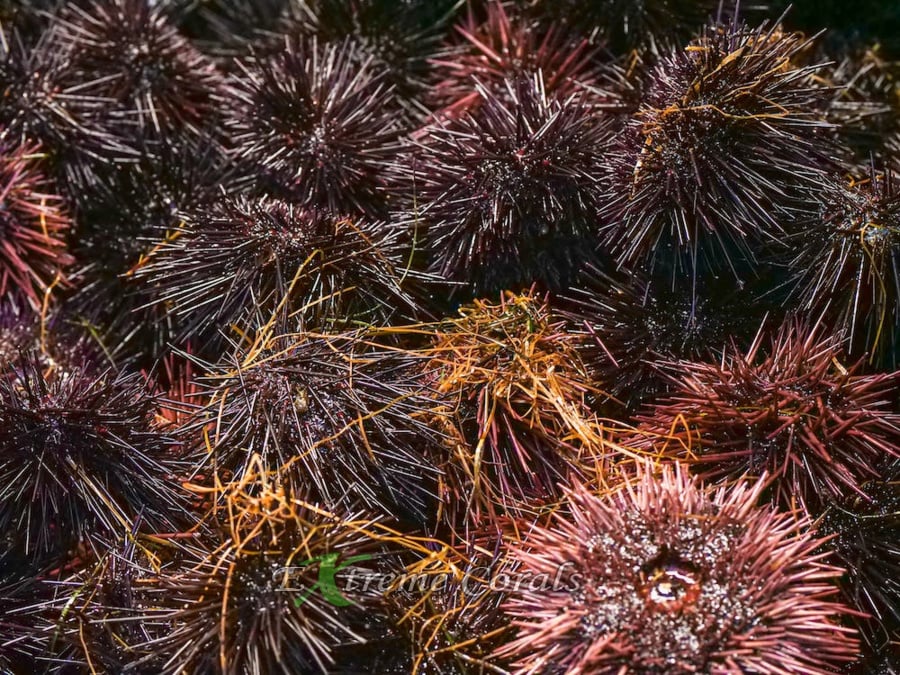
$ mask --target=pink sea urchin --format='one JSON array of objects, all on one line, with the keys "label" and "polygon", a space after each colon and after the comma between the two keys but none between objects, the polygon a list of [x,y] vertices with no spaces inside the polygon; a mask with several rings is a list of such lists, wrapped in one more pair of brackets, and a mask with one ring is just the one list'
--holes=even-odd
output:
[{"label": "pink sea urchin", "polygon": [[563,569],[561,580],[553,589],[534,592],[522,587],[514,591],[506,607],[519,631],[518,638],[498,651],[516,659],[515,673],[615,674],[630,673],[799,673],[815,675],[833,672],[830,667],[853,659],[856,643],[852,631],[831,621],[849,610],[831,599],[840,570],[821,564],[820,541],[806,529],[809,523],[795,513],[781,513],[757,506],[762,484],[705,489],[680,468],[664,468],[659,476],[647,472],[609,495],[597,496],[580,486],[569,493],[567,510],[547,527],[535,527],[523,545],[512,552],[524,570],[553,579]]}]

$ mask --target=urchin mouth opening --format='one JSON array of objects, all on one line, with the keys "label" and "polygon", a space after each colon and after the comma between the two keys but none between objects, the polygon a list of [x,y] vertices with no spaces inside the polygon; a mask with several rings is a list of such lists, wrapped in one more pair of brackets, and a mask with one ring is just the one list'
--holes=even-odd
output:
[{"label": "urchin mouth opening", "polygon": [[702,573],[696,566],[685,560],[675,552],[665,547],[659,554],[643,566],[639,575],[638,588],[640,595],[655,606],[665,611],[678,612],[695,603],[702,593]]}]

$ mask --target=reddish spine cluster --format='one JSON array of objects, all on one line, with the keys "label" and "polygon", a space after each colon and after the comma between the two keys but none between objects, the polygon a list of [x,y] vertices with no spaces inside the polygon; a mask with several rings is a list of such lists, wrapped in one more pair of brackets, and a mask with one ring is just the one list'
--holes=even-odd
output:
[{"label": "reddish spine cluster", "polygon": [[33,308],[40,308],[46,293],[63,280],[62,273],[72,260],[65,243],[65,237],[71,225],[62,198],[53,191],[51,182],[42,170],[40,146],[34,144],[14,146],[0,141],[0,295],[27,301]]},{"label": "reddish spine cluster", "polygon": [[675,362],[668,368],[674,390],[638,417],[640,431],[645,435],[642,444],[659,447],[699,466],[704,476],[712,478],[735,478],[747,473],[759,475],[766,471],[773,477],[775,495],[786,506],[798,499],[810,508],[823,501],[861,492],[864,481],[878,477],[877,466],[900,449],[900,417],[891,410],[891,396],[900,374],[857,375],[862,363],[842,365],[840,339],[791,321],[767,341],[763,331],[745,354],[731,348],[719,363]]}]

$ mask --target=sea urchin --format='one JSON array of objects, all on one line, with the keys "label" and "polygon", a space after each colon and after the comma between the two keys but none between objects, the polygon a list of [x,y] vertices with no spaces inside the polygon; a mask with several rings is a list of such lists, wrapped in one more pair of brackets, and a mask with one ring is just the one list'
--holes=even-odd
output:
[{"label": "sea urchin", "polygon": [[740,279],[742,262],[752,258],[754,245],[779,241],[784,235],[784,219],[803,204],[802,188],[815,184],[827,159],[822,130],[820,91],[814,82],[815,66],[796,67],[792,60],[806,44],[805,37],[762,27],[753,29],[737,24],[732,27],[710,27],[688,47],[666,53],[649,74],[649,84],[638,110],[631,116],[608,155],[610,200],[604,213],[607,224],[606,241],[620,264],[631,269],[645,263],[658,264],[661,258],[691,270],[730,271]]},{"label": "sea urchin", "polygon": [[718,363],[679,361],[668,366],[673,390],[639,416],[640,430],[649,434],[645,440],[698,463],[705,476],[716,478],[736,478],[747,472],[758,475],[766,471],[773,477],[776,496],[783,505],[796,499],[811,507],[828,497],[838,499],[851,493],[862,494],[861,484],[877,477],[876,467],[900,449],[900,417],[891,411],[891,398],[900,374],[857,375],[861,362],[846,367],[841,364],[840,338],[822,335],[821,330],[792,321],[785,324],[767,345],[762,331],[745,355],[732,346]]},{"label": "sea urchin", "polygon": [[524,571],[558,581],[557,588],[532,592],[523,587],[514,591],[506,607],[520,636],[497,652],[518,659],[516,673],[614,674],[628,672],[653,673],[802,673],[816,675],[832,672],[831,667],[853,659],[856,643],[852,631],[831,621],[849,610],[831,599],[840,570],[821,563],[825,554],[815,551],[821,542],[808,531],[806,519],[756,506],[762,484],[705,489],[681,470],[668,467],[657,477],[648,472],[609,495],[596,496],[581,486],[568,493],[568,510],[547,527],[535,527],[525,541],[511,552]]},{"label": "sea urchin", "polygon": [[562,285],[584,260],[593,258],[602,192],[600,181],[602,158],[608,139],[608,118],[589,110],[583,98],[556,99],[546,93],[539,73],[532,79],[507,80],[499,91],[476,87],[482,99],[479,109],[458,119],[435,123],[422,132],[417,155],[400,168],[416,201],[416,224],[420,216],[424,224],[425,242],[434,270],[448,279],[473,282],[477,292],[495,292],[540,281],[551,287]]}]

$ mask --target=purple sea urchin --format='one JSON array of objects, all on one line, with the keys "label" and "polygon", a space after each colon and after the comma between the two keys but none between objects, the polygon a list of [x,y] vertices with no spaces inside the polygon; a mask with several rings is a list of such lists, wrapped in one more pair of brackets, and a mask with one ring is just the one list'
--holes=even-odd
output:
[{"label": "purple sea urchin", "polygon": [[481,101],[478,110],[459,119],[435,123],[422,131],[415,154],[399,170],[416,201],[415,224],[422,220],[425,246],[434,270],[449,279],[473,283],[477,292],[496,292],[504,289],[519,290],[537,280],[553,288],[562,285],[585,260],[594,258],[599,209],[604,197],[599,178],[609,135],[608,118],[591,112],[582,98],[558,100],[547,95],[539,75],[533,80],[505,81],[503,95],[477,86]]},{"label": "purple sea urchin", "polygon": [[303,335],[273,336],[209,369],[200,382],[208,402],[193,423],[204,455],[210,451],[203,465],[228,475],[243,476],[255,456],[266,471],[278,473],[286,487],[320,501],[328,508],[349,507],[359,502],[374,512],[391,512],[409,516],[420,522],[432,512],[437,471],[425,461],[430,444],[437,442],[420,417],[428,401],[416,391],[416,383],[404,380],[412,365],[402,354],[378,353],[353,335],[325,336]]},{"label": "purple sea urchin", "polygon": [[59,48],[66,57],[65,86],[67,97],[79,123],[86,126],[96,137],[96,150],[104,157],[111,151],[128,153],[134,136],[187,132],[197,137],[217,117],[222,98],[221,91],[222,79],[212,64],[176,30],[158,4],[145,0],[98,0],[87,3],[68,2],[55,21],[53,46]]},{"label": "purple sea urchin", "polygon": [[[7,675],[38,672],[51,669],[51,661],[48,657],[48,643],[52,642],[54,626],[47,618],[53,614],[53,610],[45,611],[56,598],[65,594],[57,591],[52,580],[25,577],[24,567],[16,570],[17,576],[10,584],[3,577],[3,558],[11,552],[0,548],[0,636],[0,671]],[[68,662],[68,654],[61,654],[55,665],[62,666]]]},{"label": "purple sea urchin", "polygon": [[818,312],[827,309],[838,329],[846,329],[849,334],[851,350],[857,355],[869,354],[871,359],[891,368],[897,367],[897,349],[900,342],[900,180],[890,168],[885,172],[877,172],[873,166],[865,179],[824,179],[816,194],[820,210],[798,233],[793,247],[796,253],[789,266],[796,276],[795,297],[805,311]]},{"label": "purple sea urchin", "polygon": [[525,0],[519,3],[527,6],[532,16],[556,21],[567,28],[588,36],[594,41],[618,53],[624,53],[635,48],[661,51],[673,44],[680,44],[690,38],[697,29],[718,13],[724,20],[729,14],[722,14],[722,10],[730,10],[735,3],[731,0],[724,2],[717,0],[642,0],[638,3],[631,0]]},{"label": "purple sea urchin", "polygon": [[433,417],[446,436],[446,456],[439,461],[445,471],[450,521],[461,515],[463,508],[469,524],[527,503],[556,498],[559,486],[577,464],[578,449],[596,440],[586,399],[600,393],[581,360],[577,349],[581,336],[568,330],[566,323],[553,314],[546,300],[532,294],[515,295],[508,292],[498,304],[482,300],[460,309],[460,319],[428,327],[433,336],[427,369],[439,406]]},{"label": "purple sea urchin", "polygon": [[289,0],[209,0],[199,3],[189,0],[170,0],[163,5],[172,15],[179,28],[206,52],[218,56],[231,56],[237,54],[246,54],[254,42],[279,30],[285,12],[293,3]]},{"label": "purple sea urchin", "polygon": [[60,568],[49,578],[39,576],[28,600],[8,614],[9,618],[28,625],[26,644],[30,652],[31,672],[59,670],[66,672],[126,672],[142,675],[158,674],[161,663],[159,658],[138,662],[141,655],[135,647],[159,636],[159,631],[168,627],[160,620],[134,621],[148,601],[146,579],[155,567],[172,565],[172,550],[182,551],[173,546],[156,547],[135,530],[126,533],[123,540],[108,540],[95,550],[98,558],[79,561],[77,565]]},{"label": "purple sea urchin", "polygon": [[233,79],[231,90],[237,104],[226,123],[234,144],[234,156],[270,177],[271,189],[307,207],[328,208],[334,215],[355,214],[378,216],[385,213],[382,174],[398,150],[398,139],[402,130],[392,103],[392,93],[383,72],[366,60],[360,62],[351,43],[321,44],[314,40],[286,39],[282,51],[241,64],[242,73]]},{"label": "purple sea urchin", "polygon": [[300,0],[290,5],[287,32],[314,36],[322,43],[340,44],[345,43],[352,45],[351,55],[357,65],[368,62],[384,73],[386,79],[395,89],[403,105],[412,112],[422,114],[421,105],[416,99],[429,84],[429,57],[433,56],[442,35],[442,30],[463,3],[457,0],[386,0]]},{"label": "purple sea urchin", "polygon": [[468,558],[453,552],[447,561],[435,561],[433,555],[407,567],[403,575],[385,597],[389,613],[394,618],[397,632],[402,636],[410,654],[411,667],[407,666],[403,674],[422,675],[431,674],[450,675],[495,672],[491,652],[511,636],[508,623],[500,607],[505,597],[503,582],[511,579],[514,571],[511,565],[499,557],[492,559],[482,554],[476,554]]},{"label": "purple sea urchin", "polygon": [[26,300],[35,309],[40,308],[45,294],[62,279],[62,272],[72,261],[63,238],[71,225],[63,204],[62,198],[55,194],[40,165],[41,153],[39,145],[11,147],[2,142],[0,146],[0,295]]},{"label": "purple sea urchin", "polygon": [[230,328],[260,313],[265,321],[276,310],[293,316],[307,328],[319,328],[356,320],[380,322],[398,312],[416,316],[420,305],[402,286],[416,285],[422,276],[405,270],[409,256],[401,228],[327,214],[271,199],[246,200],[223,197],[217,203],[183,214],[184,226],[162,243],[135,271],[135,276],[146,281],[159,302],[171,308],[181,336]]},{"label": "purple sea urchin", "polygon": [[59,51],[51,47],[53,34],[45,31],[33,44],[15,28],[7,32],[4,25],[0,30],[0,88],[4,93],[0,106],[0,122],[11,140],[18,143],[38,141],[51,148],[68,141],[78,132],[77,125],[69,112],[61,87],[63,60]]},{"label": "purple sea urchin", "polygon": [[753,260],[753,247],[782,240],[785,219],[803,205],[803,190],[822,178],[827,155],[823,130],[828,128],[820,113],[824,88],[815,85],[816,66],[796,67],[791,60],[807,45],[804,37],[764,26],[754,29],[738,24],[730,28],[711,27],[686,48],[666,53],[648,75],[650,81],[639,109],[633,114],[608,154],[610,201],[603,213],[607,222],[606,241],[621,266],[632,268],[671,259],[689,270],[731,271],[740,281],[744,265]]},{"label": "purple sea urchin", "polygon": [[155,289],[136,273],[153,253],[162,248],[182,225],[182,211],[202,211],[221,198],[221,184],[228,179],[221,155],[209,144],[170,140],[160,142],[147,140],[133,162],[95,166],[88,184],[69,184],[69,190],[76,193],[76,236],[73,243],[73,252],[77,261],[77,285],[68,306],[79,319],[94,327],[110,353],[118,362],[133,357],[154,358],[165,353],[170,342],[175,342],[178,322],[162,303],[152,304]]},{"label": "purple sea urchin", "polygon": [[756,506],[763,484],[704,489],[681,470],[665,467],[658,478],[649,471],[611,494],[596,496],[582,487],[569,492],[567,508],[548,526],[534,526],[525,541],[511,552],[523,570],[552,579],[561,573],[561,588],[537,593],[523,588],[513,591],[506,607],[519,636],[496,653],[516,659],[515,673],[614,674],[628,672],[653,673],[797,673],[825,675],[835,666],[853,659],[857,645],[851,630],[832,622],[850,610],[831,599],[840,569],[823,564],[818,539],[808,531],[806,518]]},{"label": "purple sea urchin", "polygon": [[900,76],[900,62],[886,58],[879,46],[842,53],[839,62],[827,71],[829,81],[834,84],[832,99],[827,111],[829,119],[836,123],[841,137],[854,151],[856,156],[865,162],[872,153],[880,154],[891,145],[891,141],[900,131],[898,116],[900,112],[900,99],[897,95],[897,87]]},{"label": "purple sea urchin", "polygon": [[[381,542],[390,538],[396,544],[401,540],[374,520],[355,513],[341,518],[297,499],[288,499],[275,485],[253,486],[250,482],[227,488],[222,516],[223,541],[209,549],[190,547],[185,562],[150,579],[149,596],[157,598],[145,616],[153,620],[166,619],[171,622],[171,632],[142,646],[151,658],[162,657],[161,673],[266,673],[290,675],[297,673],[326,673],[334,660],[334,650],[344,644],[360,644],[365,641],[365,627],[378,603],[374,590],[345,597],[336,583],[340,569],[373,558],[382,548]],[[335,572],[330,584],[322,582],[322,569],[329,566]]]},{"label": "purple sea urchin", "polygon": [[[663,361],[674,359],[700,360],[724,349],[730,339],[747,338],[747,306],[735,302],[734,296],[709,293],[711,288],[682,282],[674,286],[666,280],[607,274],[589,265],[559,302],[562,314],[584,332],[585,341],[579,349],[586,365],[607,388],[607,392],[630,408],[666,390],[669,384],[659,366]],[[755,325],[749,337],[756,331]]]},{"label": "purple sea urchin", "polygon": [[462,37],[462,44],[449,46],[433,60],[437,82],[430,97],[443,114],[464,112],[483,100],[473,85],[480,83],[494,94],[502,95],[505,81],[541,74],[546,92],[562,99],[594,83],[598,76],[598,69],[592,60],[594,49],[584,40],[572,40],[557,26],[543,27],[498,0],[489,0],[486,6],[486,18],[483,22],[471,6],[466,20],[456,25],[456,32]]},{"label": "purple sea urchin", "polygon": [[786,324],[769,340],[761,332],[745,354],[731,347],[719,363],[676,362],[669,365],[672,391],[637,417],[646,443],[698,463],[705,477],[730,478],[767,471],[773,478],[775,495],[781,504],[788,505],[798,499],[812,509],[820,500],[862,493],[862,483],[878,477],[875,467],[900,449],[900,417],[891,411],[891,397],[900,374],[857,375],[861,363],[842,366],[839,337],[822,335],[820,327],[809,329],[795,321]]},{"label": "purple sea urchin", "polygon": [[824,547],[832,552],[832,562],[846,569],[841,585],[847,602],[866,613],[867,617],[857,617],[861,634],[876,652],[897,638],[900,627],[900,521],[900,485],[896,480],[896,463],[890,480],[869,482],[863,486],[864,494],[828,506],[820,522],[819,529],[822,533],[835,537]]},{"label": "purple sea urchin", "polygon": [[141,385],[140,377],[93,370],[86,366],[45,371],[35,355],[21,357],[13,365],[14,376],[0,379],[0,496],[0,530],[18,532],[23,551],[35,556],[63,550],[96,532],[113,533],[132,528],[138,521],[152,528],[174,527],[181,505],[176,486],[172,484],[165,461],[172,442],[156,428],[154,421],[155,403]]}]

